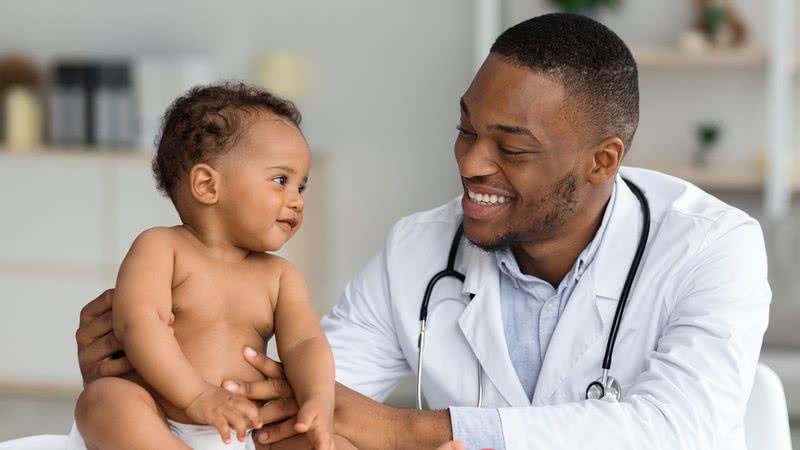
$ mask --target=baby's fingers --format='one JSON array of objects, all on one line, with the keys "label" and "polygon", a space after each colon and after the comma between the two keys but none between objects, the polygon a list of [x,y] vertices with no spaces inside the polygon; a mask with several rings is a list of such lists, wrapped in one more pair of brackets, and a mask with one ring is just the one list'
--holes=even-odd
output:
[{"label": "baby's fingers", "polygon": [[222,441],[226,444],[230,444],[230,435],[231,431],[225,418],[221,416],[217,417],[210,425],[211,425],[217,429],[220,434]]},{"label": "baby's fingers", "polygon": [[317,438],[317,443],[315,447],[316,450],[335,450],[335,446],[333,441],[333,437],[331,433],[324,432],[320,432]]},{"label": "baby's fingers", "polygon": [[308,431],[312,426],[314,422],[317,417],[316,413],[305,408],[301,408],[301,409],[298,413],[296,420],[295,429],[298,433],[303,433]]},{"label": "baby's fingers", "polygon": [[230,409],[225,414],[228,424],[236,431],[238,440],[243,442],[247,434],[248,428],[248,422],[243,414],[239,410],[235,409]]},{"label": "baby's fingers", "polygon": [[263,421],[261,417],[260,410],[256,404],[249,400],[243,398],[239,400],[236,406],[240,412],[246,419],[248,421],[251,428],[258,429],[263,426]]}]

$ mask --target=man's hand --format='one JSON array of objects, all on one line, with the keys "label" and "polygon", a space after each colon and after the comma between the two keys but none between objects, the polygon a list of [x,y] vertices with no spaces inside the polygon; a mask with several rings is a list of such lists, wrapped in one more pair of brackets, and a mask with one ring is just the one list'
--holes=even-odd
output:
[{"label": "man's hand", "polygon": [[[254,437],[259,449],[273,448],[272,444],[291,438],[297,434],[295,428],[298,406],[293,393],[284,376],[282,365],[251,349],[245,349],[244,355],[246,360],[268,378],[263,381],[248,383],[232,381],[223,382],[223,386],[230,391],[254,400],[268,401],[261,409],[261,418],[265,426],[255,432]],[[392,450],[397,448],[397,430],[405,427],[406,415],[397,410],[378,403],[338,383],[336,384],[334,426],[335,433],[351,441],[356,447],[383,450]],[[444,411],[447,428],[446,436],[438,440],[427,448],[434,448],[449,438],[449,418]],[[415,446],[415,448],[423,448],[426,446]]]},{"label": "man's hand", "polygon": [[76,333],[76,338],[78,353],[78,360],[84,383],[85,385],[101,377],[120,376],[134,370],[126,356],[114,360],[111,356],[122,350],[122,346],[112,333],[112,305],[113,289],[109,289],[86,305],[81,311],[79,327]]}]

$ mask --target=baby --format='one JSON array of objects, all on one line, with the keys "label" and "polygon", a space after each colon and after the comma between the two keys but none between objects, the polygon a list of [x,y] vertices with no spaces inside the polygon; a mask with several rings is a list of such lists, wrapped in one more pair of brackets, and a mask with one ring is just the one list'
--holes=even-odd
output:
[{"label": "baby", "polygon": [[[131,377],[99,379],[86,387],[76,406],[76,423],[90,450],[219,448],[223,442],[237,448],[253,448],[250,430],[263,426],[256,403],[221,388],[223,380],[259,381],[265,377],[242,358],[243,349],[263,349],[274,332],[278,351],[299,406],[295,431],[305,432],[315,449],[333,449],[334,367],[331,351],[313,310],[304,278],[288,261],[266,252],[276,251],[296,233],[303,220],[303,196],[312,157],[299,127],[300,115],[293,104],[257,88],[241,84],[222,84],[192,89],[168,107],[153,168],[160,189],[173,201],[183,225],[146,230],[136,239],[119,269],[113,307],[113,328],[136,372]],[[112,403],[128,412],[124,421],[103,415],[104,406]],[[155,417],[167,422],[172,433],[148,425],[144,417]]]}]

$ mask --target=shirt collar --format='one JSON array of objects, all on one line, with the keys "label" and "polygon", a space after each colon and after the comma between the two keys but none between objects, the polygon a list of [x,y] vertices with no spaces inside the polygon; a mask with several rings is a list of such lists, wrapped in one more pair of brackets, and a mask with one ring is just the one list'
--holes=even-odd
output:
[{"label": "shirt collar", "polygon": [[[561,292],[564,287],[572,283],[576,283],[593,261],[601,244],[605,237],[609,221],[616,203],[617,183],[615,182],[599,228],[592,240],[579,256],[570,271],[561,282],[558,288],[558,292]],[[520,283],[548,283],[537,277],[522,273],[514,256],[512,251],[508,248],[496,252],[496,257],[499,270],[511,279],[515,286],[519,288]]]}]

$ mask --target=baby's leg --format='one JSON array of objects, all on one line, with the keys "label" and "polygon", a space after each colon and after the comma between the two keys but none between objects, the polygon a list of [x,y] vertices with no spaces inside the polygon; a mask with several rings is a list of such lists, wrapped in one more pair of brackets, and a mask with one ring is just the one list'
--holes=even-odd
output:
[{"label": "baby's leg", "polygon": [[129,450],[151,448],[174,450],[186,450],[190,448],[173,435],[169,428],[163,413],[151,395],[143,388],[137,384],[120,378],[109,378],[98,379],[88,385],[78,399],[75,414],[77,426],[89,449],[106,450]]}]

